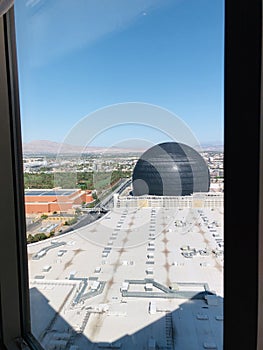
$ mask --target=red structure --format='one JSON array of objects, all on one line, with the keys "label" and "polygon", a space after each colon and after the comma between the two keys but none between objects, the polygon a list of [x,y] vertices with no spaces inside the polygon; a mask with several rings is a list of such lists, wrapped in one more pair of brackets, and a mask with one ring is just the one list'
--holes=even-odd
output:
[{"label": "red structure", "polygon": [[25,206],[26,214],[38,214],[45,213],[62,212],[71,211],[75,205],[80,205],[84,202],[89,203],[93,202],[92,191],[88,190],[72,189],[39,189],[35,190],[25,190]]}]

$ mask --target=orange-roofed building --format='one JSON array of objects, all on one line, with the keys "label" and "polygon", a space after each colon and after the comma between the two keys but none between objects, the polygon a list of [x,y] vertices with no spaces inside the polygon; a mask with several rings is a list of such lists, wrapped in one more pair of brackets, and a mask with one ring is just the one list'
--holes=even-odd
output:
[{"label": "orange-roofed building", "polygon": [[26,214],[40,214],[58,212],[72,211],[76,205],[80,205],[84,202],[89,203],[93,202],[92,191],[88,190],[72,189],[62,189],[35,189],[25,190],[25,206]]}]

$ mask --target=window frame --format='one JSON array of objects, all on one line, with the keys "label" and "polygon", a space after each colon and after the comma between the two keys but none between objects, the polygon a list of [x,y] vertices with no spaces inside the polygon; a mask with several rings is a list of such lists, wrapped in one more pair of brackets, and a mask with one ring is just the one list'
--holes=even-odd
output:
[{"label": "window frame", "polygon": [[[236,2],[228,0],[225,6],[225,107],[224,144],[225,148],[224,165],[225,184],[224,189],[224,223],[225,239],[224,254],[225,258],[224,279],[224,343],[225,349],[262,349],[262,335],[263,321],[262,316],[258,319],[262,311],[262,303],[257,303],[263,298],[262,281],[262,267],[259,271],[259,257],[263,255],[263,247],[259,245],[259,238],[262,244],[262,229],[259,229],[259,220],[262,215],[262,205],[263,195],[259,196],[259,180],[262,184],[263,173],[260,167],[262,151],[260,155],[260,140],[261,112],[260,108],[261,92],[261,67],[262,61],[261,54],[262,32],[262,0],[249,1],[245,0]],[[248,153],[248,160],[244,155]],[[242,173],[238,175],[242,167]]]},{"label": "window frame", "polygon": [[0,188],[2,199],[0,206],[1,218],[0,253],[0,270],[1,274],[0,291],[1,300],[0,315],[1,326],[0,337],[1,343],[8,349],[21,348],[23,339],[27,338],[29,342],[32,340],[32,348],[40,349],[30,332],[29,290],[27,260],[26,233],[24,206],[23,165],[20,116],[18,80],[15,33],[14,9],[13,5],[7,12],[0,17],[0,114],[1,118],[0,141],[0,153],[2,164],[4,164],[4,168],[0,175]]},{"label": "window frame", "polygon": [[[246,1],[225,0],[225,48],[224,129],[225,169],[224,228],[225,234],[224,303],[224,349],[263,349],[263,343],[263,188],[263,167],[262,163],[263,143],[259,138],[263,131],[261,111],[261,51],[262,29],[262,0]],[[27,263],[26,234],[24,209],[22,149],[15,36],[14,11],[13,6],[0,19],[0,114],[2,123],[0,131],[0,155],[5,169],[0,174],[0,189],[2,196],[1,206],[0,265],[1,280],[0,285],[0,340],[7,350],[22,348],[22,339],[28,344],[28,349],[42,349],[30,332],[29,289]],[[249,166],[242,167],[242,177],[237,178],[238,169],[244,164],[244,143],[249,152]],[[247,204],[249,219],[242,215],[239,203]],[[242,268],[245,255],[246,270]],[[250,288],[241,288],[247,284]],[[244,183],[249,185],[243,189]],[[239,327],[232,327],[236,323]]]}]

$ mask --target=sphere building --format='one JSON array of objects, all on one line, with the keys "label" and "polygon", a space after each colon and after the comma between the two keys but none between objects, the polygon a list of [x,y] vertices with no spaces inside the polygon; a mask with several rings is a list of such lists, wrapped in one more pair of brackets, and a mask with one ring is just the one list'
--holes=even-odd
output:
[{"label": "sphere building", "polygon": [[179,196],[190,195],[196,192],[209,192],[210,179],[208,166],[202,156],[194,149],[184,144],[175,142],[165,142],[152,147],[142,154],[135,166],[132,177],[133,191],[134,196],[150,195],[165,196]]}]

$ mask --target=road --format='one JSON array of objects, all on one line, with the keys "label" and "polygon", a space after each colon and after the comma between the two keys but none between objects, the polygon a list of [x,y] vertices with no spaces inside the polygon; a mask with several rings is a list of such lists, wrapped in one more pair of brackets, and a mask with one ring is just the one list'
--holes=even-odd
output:
[{"label": "road", "polygon": [[112,209],[113,205],[113,195],[116,193],[120,193],[131,184],[131,178],[127,179],[122,179],[120,184],[114,191],[109,194],[100,202],[94,207],[94,212],[90,212],[90,211],[86,214],[80,217],[77,223],[69,227],[68,229],[64,230],[62,234],[66,233],[87,225],[95,221],[104,215],[108,210]]},{"label": "road", "polygon": [[130,177],[129,179],[122,179],[120,184],[114,191],[109,194],[101,201],[96,206],[96,208],[102,208],[109,209],[113,207],[113,195],[116,193],[120,193],[131,184],[132,181]]}]

